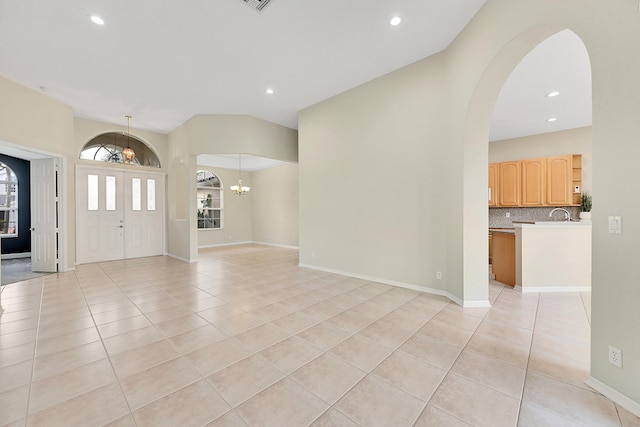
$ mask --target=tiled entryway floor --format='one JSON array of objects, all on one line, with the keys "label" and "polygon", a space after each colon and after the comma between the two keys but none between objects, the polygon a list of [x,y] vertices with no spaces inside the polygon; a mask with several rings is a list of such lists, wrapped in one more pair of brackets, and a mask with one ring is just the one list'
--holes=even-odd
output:
[{"label": "tiled entryway floor", "polygon": [[55,274],[6,286],[1,294],[4,312],[0,318],[0,425],[89,426],[367,426],[639,426],[640,420],[583,384],[589,373],[589,294],[521,294],[492,281],[490,288],[492,309],[463,309],[442,297],[298,267],[296,250],[254,245],[201,250],[199,263],[189,264],[166,257],[159,257],[79,266],[75,272]]}]

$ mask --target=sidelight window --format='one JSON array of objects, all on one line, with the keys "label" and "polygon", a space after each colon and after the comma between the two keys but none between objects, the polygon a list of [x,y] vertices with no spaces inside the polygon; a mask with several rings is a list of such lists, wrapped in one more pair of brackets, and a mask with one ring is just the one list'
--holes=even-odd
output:
[{"label": "sidelight window", "polygon": [[197,203],[198,229],[221,229],[223,224],[223,198],[222,185],[220,180],[214,173],[205,170],[201,170],[196,173],[197,187]]},{"label": "sidelight window", "polygon": [[14,237],[18,235],[18,180],[13,170],[0,161],[0,236],[7,237]]}]

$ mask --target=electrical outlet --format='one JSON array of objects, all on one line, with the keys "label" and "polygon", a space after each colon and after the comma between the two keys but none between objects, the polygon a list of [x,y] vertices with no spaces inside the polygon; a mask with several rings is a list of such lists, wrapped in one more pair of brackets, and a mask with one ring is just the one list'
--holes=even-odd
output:
[{"label": "electrical outlet", "polygon": [[436,279],[441,280],[442,278],[442,272],[438,271],[436,273]]},{"label": "electrical outlet", "polygon": [[506,212],[506,218],[510,218],[510,212]]},{"label": "electrical outlet", "polygon": [[622,368],[622,354],[621,350],[611,346],[609,346],[609,362],[613,365]]}]

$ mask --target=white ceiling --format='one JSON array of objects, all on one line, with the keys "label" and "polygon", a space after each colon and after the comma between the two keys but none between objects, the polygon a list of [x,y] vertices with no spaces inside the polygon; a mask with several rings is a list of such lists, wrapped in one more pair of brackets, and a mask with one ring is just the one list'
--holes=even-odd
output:
[{"label": "white ceiling", "polygon": [[[39,91],[72,107],[75,116],[125,125],[125,114],[132,114],[131,128],[168,133],[195,114],[246,114],[296,129],[298,110],[445,49],[482,6],[486,0],[404,0],[382,1],[358,0],[272,0],[262,13],[250,8],[240,0],[138,1],[58,0],[0,0],[0,75]],[[527,134],[557,130],[566,125],[581,126],[590,123],[590,92],[586,98],[584,72],[578,80],[572,59],[580,56],[566,37],[557,37],[562,42],[555,47],[550,41],[543,52],[532,56],[531,67],[509,81],[498,103],[491,132],[492,140],[512,137],[523,130]],[[530,110],[536,104],[524,98],[546,92],[547,88],[561,90],[563,94],[554,100],[564,102],[553,126],[534,117],[542,112]],[[99,14],[106,24],[98,27],[89,20],[89,14]],[[391,27],[389,19],[398,14],[403,20],[399,26]],[[583,112],[585,104],[589,106],[588,120]],[[265,94],[266,88],[274,88],[274,95]],[[544,117],[555,112],[544,110]],[[552,72],[565,73],[557,78]]]},{"label": "white ceiling", "polygon": [[239,170],[241,165],[241,170],[251,172],[286,164],[286,162],[250,155],[242,154],[241,159],[238,154],[221,154],[217,155],[205,154],[198,155],[197,160],[198,165],[203,165],[212,167]]}]

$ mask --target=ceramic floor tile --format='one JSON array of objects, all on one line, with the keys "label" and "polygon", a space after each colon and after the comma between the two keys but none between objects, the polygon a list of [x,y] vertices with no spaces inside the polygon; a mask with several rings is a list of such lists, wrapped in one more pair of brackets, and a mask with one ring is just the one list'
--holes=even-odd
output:
[{"label": "ceramic floor tile", "polygon": [[235,338],[253,351],[260,351],[272,345],[284,340],[290,336],[290,334],[270,323],[268,323],[239,334],[235,336]]},{"label": "ceramic floor tile", "polygon": [[111,362],[116,373],[121,378],[126,377],[174,359],[178,357],[178,353],[168,341],[162,340],[120,353],[111,356]]},{"label": "ceramic floor tile", "polygon": [[386,317],[374,322],[357,333],[358,334],[391,348],[396,348],[406,341],[415,332],[399,329],[392,323],[387,321]]},{"label": "ceramic floor tile", "polygon": [[369,372],[391,353],[393,349],[378,343],[362,336],[357,334],[339,344],[330,350],[331,353],[366,372]]},{"label": "ceramic floor tile", "polygon": [[6,367],[14,364],[30,360],[34,358],[35,343],[28,343],[26,344],[10,347],[0,352],[0,368]]},{"label": "ceramic floor tile", "polygon": [[462,349],[450,344],[422,334],[416,334],[401,346],[398,350],[417,358],[443,370],[449,370],[456,360]]},{"label": "ceramic floor tile", "polygon": [[33,426],[60,427],[88,425],[105,425],[127,414],[129,410],[121,390],[116,382],[75,397],[43,410],[31,414],[28,419],[28,425]]},{"label": "ceramic floor tile", "polygon": [[314,317],[303,314],[299,312],[295,312],[290,314],[272,321],[271,323],[277,327],[287,332],[291,335],[295,334],[308,328],[318,323],[318,320]]},{"label": "ceramic floor tile", "polygon": [[207,346],[208,345],[227,338],[227,335],[212,325],[206,325],[175,336],[168,338],[168,341],[182,354],[191,352]]},{"label": "ceramic floor tile", "polygon": [[613,403],[600,394],[573,386],[533,372],[528,372],[522,401],[529,402],[564,418],[583,425],[614,426],[619,427],[619,420],[616,409]]},{"label": "ceramic floor tile", "polygon": [[150,326],[138,329],[110,337],[103,340],[105,347],[110,355],[114,355],[126,351],[144,346],[144,345],[159,341],[164,339],[163,335],[153,326]]},{"label": "ceramic floor tile", "polygon": [[315,302],[314,300],[314,304],[304,308],[300,312],[308,316],[315,317],[319,321],[324,321],[342,312],[342,309],[334,305],[329,304],[325,302]]},{"label": "ceramic floor tile", "polygon": [[521,399],[526,374],[526,370],[468,350],[464,350],[456,361],[450,372],[472,380],[501,392],[517,399]]},{"label": "ceramic floor tile", "polygon": [[588,364],[590,361],[590,345],[588,344],[573,341],[550,335],[542,334],[536,334],[534,337],[531,349],[533,351],[544,353],[548,353],[556,356],[563,357],[579,362],[581,364]]},{"label": "ceramic floor tile", "polygon": [[520,413],[518,423],[518,427],[538,427],[543,426],[566,427],[581,427],[582,424],[575,423],[551,412],[545,410],[524,400],[521,405]]},{"label": "ceramic floor tile", "polygon": [[464,312],[460,312],[454,311],[450,309],[443,309],[434,316],[433,319],[439,321],[443,322],[450,325],[455,325],[456,327],[471,331],[475,331],[483,320],[483,317],[480,317],[469,314],[465,314]]},{"label": "ceramic floor tile", "polygon": [[416,422],[413,427],[470,427],[471,425],[435,407],[428,405],[424,410]]},{"label": "ceramic floor tile", "polygon": [[32,360],[28,360],[23,362],[18,363],[4,367],[0,367],[0,377],[3,381],[0,381],[0,393],[25,385],[30,383],[33,364]]},{"label": "ceramic floor tile", "polygon": [[103,339],[124,333],[150,326],[152,325],[144,315],[139,315],[104,324],[98,326],[98,329],[102,338]]},{"label": "ceramic floor tile", "polygon": [[590,387],[585,384],[590,375],[590,367],[589,363],[580,362],[561,356],[556,355],[552,353],[533,350],[530,355],[528,370],[534,372],[551,377],[560,381],[568,383],[590,391]]},{"label": "ceramic floor tile", "polygon": [[134,410],[146,405],[181,388],[198,381],[201,377],[190,365],[180,358],[176,358],[121,379],[120,383],[131,408]]},{"label": "ceramic floor tile", "polygon": [[529,356],[529,347],[514,344],[496,337],[477,334],[472,337],[467,346],[466,349],[482,354],[488,357],[500,360],[526,370]]},{"label": "ceramic floor tile", "polygon": [[29,394],[29,385],[24,385],[0,393],[0,414],[0,426],[22,420],[25,416],[27,411],[27,405]]},{"label": "ceramic floor tile", "polygon": [[397,351],[393,353],[372,371],[372,373],[398,388],[416,397],[427,403],[435,391],[444,378],[447,372],[400,351]]},{"label": "ceramic floor tile", "polygon": [[284,374],[258,354],[244,359],[207,377],[208,381],[233,408],[283,378]]},{"label": "ceramic floor tile", "polygon": [[148,426],[152,427],[175,426],[191,426],[198,427],[214,420],[229,410],[229,406],[204,380],[200,380],[132,412],[138,427]]},{"label": "ceramic floor tile", "polygon": [[372,427],[379,426],[384,427],[398,425],[412,425],[419,415],[425,405],[423,401],[391,385],[375,376],[369,375],[348,392],[345,396],[336,403],[334,407],[359,425]]},{"label": "ceramic floor tile", "polygon": [[204,427],[247,427],[247,424],[233,411],[229,411],[222,416],[215,420],[205,425]]},{"label": "ceramic floor tile", "polygon": [[278,369],[287,374],[292,372],[314,359],[323,352],[299,337],[293,337],[267,348],[258,354],[261,355],[270,362]]},{"label": "ceramic floor tile", "polygon": [[268,388],[236,408],[235,411],[250,427],[259,426],[269,427],[298,426],[308,425],[322,414],[330,406],[290,379],[284,379]]},{"label": "ceramic floor tile", "polygon": [[528,329],[501,323],[495,322],[489,319],[485,319],[479,326],[476,331],[476,334],[494,337],[500,339],[507,340],[511,343],[527,347],[531,345],[533,333]]},{"label": "ceramic floor tile", "polygon": [[36,358],[33,365],[33,381],[37,381],[55,375],[107,358],[107,355],[101,342],[97,341],[87,344],[78,346],[68,350]]},{"label": "ceramic floor tile", "polygon": [[238,315],[242,314],[244,311],[230,304],[219,306],[212,308],[200,311],[198,313],[199,316],[211,323],[215,323],[224,319]]},{"label": "ceramic floor tile", "polygon": [[453,325],[440,320],[439,321],[436,316],[417,332],[419,333],[461,348],[465,346],[473,334],[473,331],[461,328],[456,325]]},{"label": "ceramic floor tile", "polygon": [[328,350],[351,336],[352,334],[327,322],[322,322],[305,330],[297,334],[297,336],[309,342],[315,346],[323,350]]},{"label": "ceramic floor tile", "polygon": [[450,373],[441,384],[429,404],[475,426],[499,427],[503,426],[510,427],[516,425],[520,403],[518,399],[513,398],[463,377]]},{"label": "ceramic floor tile", "polygon": [[359,331],[368,325],[374,322],[374,320],[361,314],[356,313],[351,310],[347,310],[326,319],[326,322],[330,323],[345,330],[349,332],[354,333]]},{"label": "ceramic floor tile", "polygon": [[202,376],[208,376],[249,356],[253,351],[244,346],[241,342],[234,338],[228,338],[206,346],[203,348],[184,355],[185,359],[189,361]]},{"label": "ceramic floor tile", "polygon": [[334,409],[330,409],[310,425],[310,427],[360,427],[356,423],[340,412]]},{"label": "ceramic floor tile", "polygon": [[294,372],[290,377],[307,389],[326,402],[330,404],[334,403],[366,375],[365,372],[349,364],[336,356],[329,354],[324,354]]},{"label": "ceramic floor tile", "polygon": [[636,416],[630,412],[618,405],[616,405],[621,422],[623,427],[640,427],[640,417]]},{"label": "ceramic floor tile", "polygon": [[29,405],[29,412],[34,413],[53,406],[75,397],[104,386],[115,382],[116,378],[110,364],[106,358],[101,360],[33,382],[31,386]]}]

